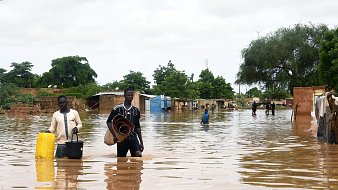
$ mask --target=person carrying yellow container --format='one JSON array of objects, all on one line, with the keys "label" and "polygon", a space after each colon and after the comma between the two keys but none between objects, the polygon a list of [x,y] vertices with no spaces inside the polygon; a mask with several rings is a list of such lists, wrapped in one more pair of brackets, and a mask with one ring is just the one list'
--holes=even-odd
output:
[{"label": "person carrying yellow container", "polygon": [[68,100],[66,96],[62,95],[60,95],[57,99],[60,110],[55,112],[54,113],[52,117],[51,125],[47,132],[55,133],[56,138],[57,148],[55,155],[56,158],[62,158],[66,157],[66,146],[65,142],[70,139],[72,134],[77,134],[78,132],[82,127],[82,123],[79,115],[77,111],[72,109],[68,109]]}]

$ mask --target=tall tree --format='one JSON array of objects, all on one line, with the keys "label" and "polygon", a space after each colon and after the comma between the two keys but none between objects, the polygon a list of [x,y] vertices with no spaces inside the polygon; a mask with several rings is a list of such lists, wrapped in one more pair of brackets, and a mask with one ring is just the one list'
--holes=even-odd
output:
[{"label": "tall tree", "polygon": [[321,76],[323,80],[328,86],[330,89],[334,89],[337,93],[338,91],[338,28],[334,29],[336,30],[332,30],[327,33],[326,34],[324,39],[321,44],[320,53],[320,58],[319,71]]},{"label": "tall tree", "polygon": [[164,89],[165,89],[164,94],[164,95],[181,99],[186,101],[194,96],[193,92],[194,93],[196,93],[194,90],[192,84],[191,86],[191,82],[188,77],[185,73],[184,71],[175,71],[168,76],[167,76],[165,80],[162,84]]},{"label": "tall tree", "polygon": [[178,72],[177,71],[173,63],[172,63],[170,59],[166,67],[161,65],[157,68],[155,70],[153,76],[155,84],[154,89],[154,93],[159,95],[161,94],[165,94],[166,90],[164,84],[163,84],[167,77],[174,73],[174,72]]},{"label": "tall tree", "polygon": [[237,75],[236,83],[251,85],[257,84],[266,90],[276,88],[282,88],[287,89],[291,92],[294,86],[306,86],[321,85],[322,81],[320,80],[317,68],[319,61],[319,51],[320,43],[328,29],[326,25],[310,25],[310,26],[298,24],[291,28],[282,28],[273,33],[267,35],[251,42],[248,48],[242,49],[242,55],[244,62],[240,65],[240,69]]},{"label": "tall tree", "polygon": [[65,57],[59,58],[52,60],[52,67],[48,72],[43,74],[41,78],[38,82],[40,87],[47,85],[57,85],[58,87],[62,87],[66,88],[71,87],[75,87],[79,85],[85,85],[94,82],[97,75],[95,71],[91,68],[86,57],[72,56]]},{"label": "tall tree", "polygon": [[245,93],[246,97],[262,97],[263,93],[263,92],[256,87],[252,88]]},{"label": "tall tree", "polygon": [[171,61],[170,59],[167,65],[167,67],[161,66],[160,64],[159,68],[156,68],[153,75],[155,83],[158,85],[159,85],[163,82],[165,81],[166,77],[173,73],[173,72],[177,71],[174,65]]},{"label": "tall tree", "polygon": [[198,90],[199,88],[200,97],[205,99],[209,99],[214,98],[214,85],[213,87],[214,80],[214,76],[212,72],[207,68],[207,69],[201,71],[200,76],[199,74],[199,79],[197,82]]},{"label": "tall tree", "polygon": [[213,73],[207,68],[207,69],[201,71],[199,78],[196,85],[198,86],[200,97],[206,99],[210,99],[225,98],[225,99],[229,98],[233,98],[234,94],[233,89],[230,83],[226,83],[225,79],[221,76],[214,77]]},{"label": "tall tree", "polygon": [[142,92],[147,92],[148,89],[149,91],[150,85],[149,87],[150,82],[146,80],[146,79],[143,75],[143,73],[139,72],[130,71],[130,73],[122,77],[125,78],[121,81],[124,86],[126,87],[130,87],[136,90],[138,90]]},{"label": "tall tree", "polygon": [[213,83],[215,78],[212,72],[207,68],[207,69],[201,71],[200,75],[199,76],[199,80],[197,81],[209,83]]},{"label": "tall tree", "polygon": [[16,84],[18,87],[22,87],[26,88],[33,87],[34,82],[35,78],[36,74],[35,76],[32,72],[31,74],[31,69],[33,68],[33,64],[29,62],[25,61],[27,62],[17,63],[11,63],[12,70],[5,74],[5,79],[8,83],[9,82]]},{"label": "tall tree", "polygon": [[230,99],[234,97],[234,93],[233,88],[232,88],[230,83],[226,83],[226,81],[223,77],[219,76],[215,78],[213,84],[213,97],[216,98]]}]

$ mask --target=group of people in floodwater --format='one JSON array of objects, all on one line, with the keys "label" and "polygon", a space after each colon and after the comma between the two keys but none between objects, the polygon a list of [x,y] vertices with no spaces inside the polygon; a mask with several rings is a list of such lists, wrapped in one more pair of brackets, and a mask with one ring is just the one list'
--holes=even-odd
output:
[{"label": "group of people in floodwater", "polygon": [[325,92],[325,93],[317,97],[315,103],[315,121],[317,121],[317,139],[324,142],[332,144],[337,144],[338,142],[338,132],[336,120],[337,121],[338,99],[338,97],[336,97],[331,93],[333,92]]},{"label": "group of people in floodwater", "polygon": [[[269,115],[270,110],[271,110],[271,114],[274,115],[275,115],[275,109],[276,107],[274,102],[267,101],[265,105],[265,114],[268,115]],[[252,110],[252,116],[256,116],[257,106],[257,104],[254,100],[251,106]]]},{"label": "group of people in floodwater", "polygon": [[[116,137],[113,133],[110,137],[114,139],[117,145],[117,157],[126,157],[129,150],[131,157],[142,157],[142,153],[144,149],[140,123],[140,112],[138,108],[132,105],[134,90],[130,88],[124,89],[124,102],[114,107],[111,112],[107,120],[107,127],[108,129],[112,128],[112,121],[115,116],[119,115],[125,118],[131,122],[134,127],[133,130],[123,141],[119,142],[116,141]],[[79,114],[76,110],[68,108],[68,99],[65,95],[61,95],[57,98],[58,104],[60,109],[53,114],[51,123],[50,128],[42,132],[54,133],[56,137],[55,139],[57,144],[55,155],[56,158],[63,158],[68,156],[66,145],[66,141],[68,141],[81,130],[82,126],[82,122],[80,118]]]}]

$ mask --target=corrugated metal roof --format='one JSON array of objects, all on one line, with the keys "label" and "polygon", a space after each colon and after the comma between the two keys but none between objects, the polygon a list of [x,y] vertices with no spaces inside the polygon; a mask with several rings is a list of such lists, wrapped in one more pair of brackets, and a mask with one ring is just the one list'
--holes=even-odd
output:
[{"label": "corrugated metal roof", "polygon": [[124,94],[124,92],[122,91],[117,91],[113,92],[100,92],[92,96],[108,95],[116,95],[123,96]]},{"label": "corrugated metal roof", "polygon": [[151,98],[156,97],[158,95],[153,95],[145,94],[141,94],[139,95]]}]

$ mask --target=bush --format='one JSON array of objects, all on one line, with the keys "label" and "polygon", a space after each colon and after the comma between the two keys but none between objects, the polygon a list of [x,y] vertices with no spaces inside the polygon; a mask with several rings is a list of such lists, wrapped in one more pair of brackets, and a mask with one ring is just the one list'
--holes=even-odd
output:
[{"label": "bush", "polygon": [[59,96],[59,94],[57,94],[51,93],[44,89],[40,89],[39,92],[39,96]]},{"label": "bush", "polygon": [[83,98],[83,95],[81,93],[77,93],[75,92],[73,93],[65,93],[64,95],[68,97],[71,96],[75,96],[77,98]]},{"label": "bush", "polygon": [[15,96],[17,93],[18,88],[15,84],[9,83],[1,83],[0,86],[0,108],[7,109],[9,109],[11,105],[15,103]]},{"label": "bush", "polygon": [[19,103],[29,104],[33,104],[35,101],[35,97],[33,95],[29,94],[20,94],[16,95],[16,97],[15,102],[17,103],[21,102]]}]

